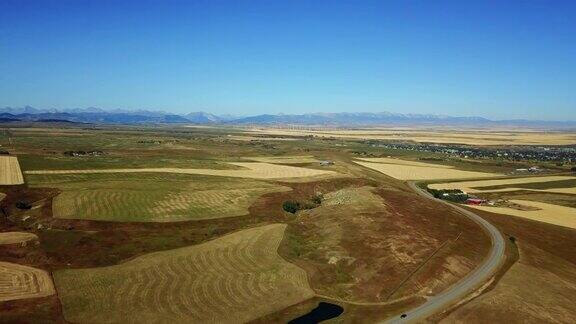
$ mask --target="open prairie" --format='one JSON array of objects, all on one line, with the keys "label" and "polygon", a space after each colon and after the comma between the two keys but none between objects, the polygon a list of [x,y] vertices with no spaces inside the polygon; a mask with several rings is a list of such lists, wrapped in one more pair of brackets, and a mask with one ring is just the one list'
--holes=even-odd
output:
[{"label": "open prairie", "polygon": [[[491,242],[478,225],[451,207],[418,195],[404,181],[421,179],[456,184],[452,179],[498,178],[460,182],[481,195],[510,186],[521,191],[492,192],[492,195],[522,195],[509,200],[527,200],[572,207],[573,195],[533,190],[566,190],[574,180],[565,167],[546,162],[551,174],[540,177],[540,182],[506,183],[502,177],[528,165],[519,162],[467,159],[444,153],[385,147],[376,142],[345,138],[334,140],[324,137],[286,137],[290,140],[233,140],[230,136],[242,136],[243,130],[220,127],[72,127],[11,129],[0,141],[17,158],[24,172],[25,185],[2,186],[0,233],[17,232],[29,234],[9,238],[11,243],[38,236],[33,244],[0,244],[0,261],[54,274],[58,294],[0,302],[0,314],[10,322],[66,322],[152,322],[164,319],[174,322],[287,322],[313,309],[319,300],[343,306],[342,322],[378,322],[414,307],[461,281],[485,260]],[[546,225],[572,232],[572,228],[530,221],[536,236],[555,232]],[[495,222],[522,218],[473,209]],[[496,288],[508,293],[521,281],[511,281],[511,286],[498,286],[500,277],[506,282],[506,275],[492,279]],[[547,267],[531,264],[533,272],[553,281]],[[516,242],[524,249],[539,236]],[[294,213],[285,208],[287,203],[297,209]],[[541,201],[524,196],[541,195]]]},{"label": "open prairie", "polygon": [[20,167],[18,161],[17,157],[0,155],[0,185],[14,185],[21,184],[24,182]]},{"label": "open prairie", "polygon": [[36,174],[27,176],[30,185],[36,187],[53,187],[62,191],[52,202],[53,216],[59,218],[116,221],[133,221],[162,222],[192,220],[238,216],[248,214],[248,208],[261,194],[290,190],[289,188],[261,181],[230,178],[189,175],[181,175],[170,173],[145,173],[139,174],[129,173],[120,178],[112,173],[75,173],[73,174]]},{"label": "open prairie", "polygon": [[394,162],[399,160],[386,159],[384,163],[379,161],[383,160],[377,160],[378,162],[374,162],[356,161],[356,163],[363,166],[385,174],[391,177],[401,180],[429,180],[452,179],[481,178],[502,176],[500,174],[460,170],[440,165],[421,163],[421,162],[416,165],[417,162]]},{"label": "open prairie", "polygon": [[283,260],[276,252],[283,237],[286,224],[272,224],[236,232],[200,245],[143,255],[119,265],[103,268],[61,270],[54,273],[66,320],[73,322],[115,322],[138,323],[161,322],[236,323],[249,321],[308,299],[315,294],[308,285],[305,271]]},{"label": "open prairie", "polygon": [[327,138],[360,139],[369,140],[392,140],[397,141],[402,140],[426,143],[446,143],[476,145],[576,145],[576,133],[572,132],[512,131],[476,130],[453,130],[431,129],[427,130],[406,128],[390,130],[386,128],[380,129],[377,128],[356,130],[348,129],[329,129],[318,127],[319,128],[297,129],[265,128],[250,129],[246,132],[249,134],[265,134],[275,136],[313,136]]},{"label": "open prairie", "polygon": [[30,267],[12,263],[0,261],[0,302],[12,300],[32,298],[43,297],[51,295],[55,293],[51,277],[48,272]]}]

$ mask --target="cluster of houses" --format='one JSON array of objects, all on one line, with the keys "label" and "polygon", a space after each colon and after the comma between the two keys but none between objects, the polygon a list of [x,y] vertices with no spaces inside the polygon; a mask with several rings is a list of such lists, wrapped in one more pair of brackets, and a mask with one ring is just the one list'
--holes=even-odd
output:
[{"label": "cluster of houses", "polygon": [[444,153],[454,157],[477,159],[491,159],[515,161],[532,161],[551,162],[564,164],[576,163],[576,146],[536,146],[508,147],[504,148],[500,147],[473,147],[457,144],[440,144],[418,143],[387,143],[375,140],[366,140],[365,143],[369,144],[373,147],[402,150],[437,153]]},{"label": "cluster of houses", "polygon": [[65,151],[63,155],[75,157],[84,156],[100,156],[104,154],[104,151],[95,150],[91,151]]}]

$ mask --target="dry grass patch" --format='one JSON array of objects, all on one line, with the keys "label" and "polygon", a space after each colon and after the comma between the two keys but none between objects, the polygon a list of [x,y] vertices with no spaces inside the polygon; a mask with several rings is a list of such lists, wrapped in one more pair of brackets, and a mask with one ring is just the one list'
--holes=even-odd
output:
[{"label": "dry grass patch", "polygon": [[31,233],[23,232],[4,232],[0,233],[0,245],[7,244],[15,244],[22,243],[34,240],[37,240],[38,238],[35,234]]},{"label": "dry grass patch", "polygon": [[547,223],[576,229],[576,208],[566,207],[547,203],[522,200],[510,200],[511,203],[529,207],[533,210],[522,210],[504,207],[480,206],[470,206],[474,208],[499,214],[510,215]]},{"label": "dry grass patch", "polygon": [[259,179],[277,179],[300,178],[312,177],[326,175],[332,175],[336,173],[332,171],[314,169],[257,162],[236,162],[230,164],[244,168],[239,170],[224,170],[202,169],[168,168],[151,168],[129,169],[106,169],[72,170],[48,170],[26,171],[25,174],[86,174],[109,173],[168,173],[191,174],[232,177]]},{"label": "dry grass patch", "polygon": [[46,271],[39,269],[12,263],[4,262],[0,262],[0,301],[4,301],[49,296],[55,293],[54,287],[50,276]]},{"label": "dry grass patch", "polygon": [[417,165],[381,163],[371,162],[354,161],[358,164],[385,174],[394,178],[401,180],[429,180],[452,179],[480,178],[501,176],[499,174],[459,170],[441,165],[421,163]]},{"label": "dry grass patch", "polygon": [[54,274],[66,320],[73,322],[110,323],[149,323],[153,322],[186,323],[239,323],[249,321],[308,299],[314,295],[308,284],[306,272],[281,258],[276,251],[283,237],[286,224],[273,224],[237,232],[203,244],[172,250],[147,254],[116,266],[88,269],[60,270]]},{"label": "dry grass patch", "polygon": [[[527,188],[523,188],[519,185],[553,182],[558,181],[576,180],[576,177],[570,176],[546,176],[542,177],[530,177],[505,179],[489,180],[467,181],[458,182],[438,183],[427,186],[432,189],[460,189],[469,193],[496,192],[503,192],[523,190],[540,191],[544,192],[576,194],[576,188],[572,187],[562,188],[551,188],[545,189]],[[501,187],[505,187],[496,189],[492,187]]]},{"label": "dry grass patch", "polygon": [[9,156],[0,156],[0,185],[12,185],[23,184],[24,181],[17,157]]}]

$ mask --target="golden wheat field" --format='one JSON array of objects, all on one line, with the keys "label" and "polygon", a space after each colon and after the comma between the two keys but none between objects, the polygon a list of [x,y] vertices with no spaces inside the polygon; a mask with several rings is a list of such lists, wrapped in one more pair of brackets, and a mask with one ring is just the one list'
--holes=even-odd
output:
[{"label": "golden wheat field", "polygon": [[576,133],[572,132],[549,132],[527,131],[516,131],[454,130],[447,131],[436,129],[437,130],[413,129],[365,129],[361,130],[339,129],[286,129],[264,128],[249,129],[246,134],[264,134],[280,136],[312,136],[333,138],[375,140],[400,140],[430,143],[481,145],[508,145],[512,144],[521,145],[569,145],[576,144]]},{"label": "golden wheat field", "polygon": [[[570,176],[545,176],[541,177],[528,177],[503,179],[489,180],[467,181],[457,182],[437,183],[429,185],[429,188],[434,189],[459,189],[469,193],[494,192],[502,192],[522,190],[538,191],[556,193],[576,194],[576,188],[572,187],[560,188],[548,188],[544,189],[530,188],[524,188],[513,185],[518,185],[542,183],[544,184],[550,182],[561,181],[576,180],[576,177]],[[489,188],[495,186],[505,186],[505,188]]]},{"label": "golden wheat field", "polygon": [[23,232],[1,232],[0,235],[0,245],[7,244],[14,244],[23,243],[34,240],[37,240],[38,238],[35,234],[31,233]]},{"label": "golden wheat field", "polygon": [[23,176],[19,165],[17,157],[9,156],[0,156],[0,185],[15,185],[24,183]]},{"label": "golden wheat field", "polygon": [[54,275],[66,320],[79,323],[234,323],[246,322],[305,300],[315,295],[308,284],[306,272],[281,258],[276,251],[283,237],[286,224],[272,224],[236,232],[203,244],[167,251],[151,253],[115,266],[99,268],[59,270]]},{"label": "golden wheat field", "polygon": [[573,208],[540,202],[521,200],[510,200],[510,202],[521,205],[537,208],[539,210],[521,210],[504,207],[480,206],[471,206],[471,207],[482,210],[499,214],[510,215],[547,223],[576,229],[576,208]]},{"label": "golden wheat field", "polygon": [[451,179],[458,179],[492,177],[500,176],[500,174],[458,170],[453,168],[447,168],[441,165],[439,166],[433,164],[420,163],[417,165],[382,163],[359,161],[355,161],[355,163],[382,173],[394,178],[401,180],[428,180]]},{"label": "golden wheat field", "polygon": [[289,166],[258,162],[234,162],[230,164],[244,168],[239,170],[194,169],[174,168],[151,168],[129,169],[99,169],[77,170],[46,170],[26,171],[25,174],[84,174],[107,173],[168,173],[191,174],[232,177],[259,179],[275,179],[298,178],[303,178],[327,175],[333,175],[336,173],[332,171]]},{"label": "golden wheat field", "polygon": [[239,216],[247,214],[249,206],[263,194],[290,190],[290,188],[262,181],[247,179],[161,173],[129,173],[120,178],[115,174],[58,174],[28,175],[28,183],[34,187],[51,187],[60,189],[61,193],[52,200],[53,217],[71,219],[85,219],[109,221],[167,222]]},{"label": "golden wheat field", "polygon": [[4,301],[20,299],[32,298],[49,296],[55,293],[54,287],[50,276],[46,271],[27,266],[5,262],[0,262],[0,301]]}]

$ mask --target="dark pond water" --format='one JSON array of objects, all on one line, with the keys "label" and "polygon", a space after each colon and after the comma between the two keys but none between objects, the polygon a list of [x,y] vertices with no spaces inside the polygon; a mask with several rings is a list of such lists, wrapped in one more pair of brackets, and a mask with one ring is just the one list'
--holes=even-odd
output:
[{"label": "dark pond water", "polygon": [[324,302],[320,302],[318,306],[308,313],[304,315],[290,321],[289,324],[300,324],[319,323],[319,322],[337,317],[342,314],[344,310],[341,306],[329,303]]}]

